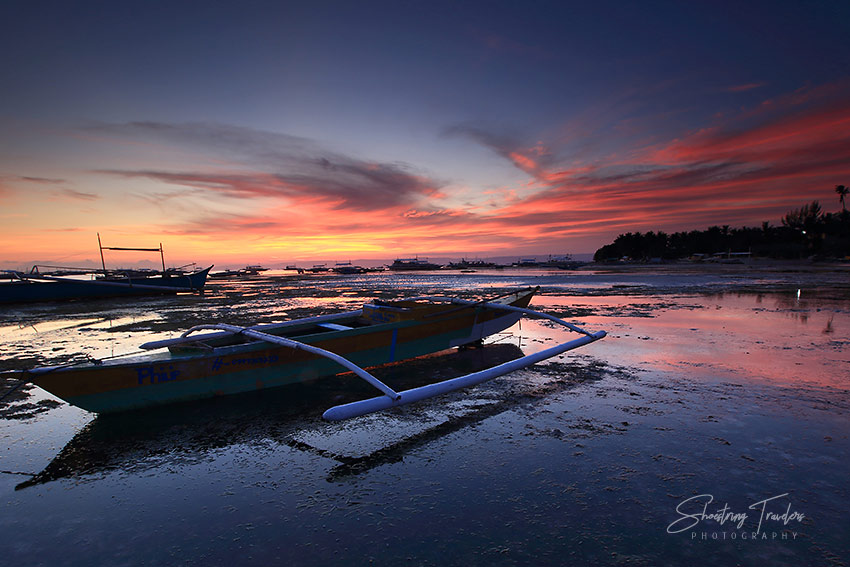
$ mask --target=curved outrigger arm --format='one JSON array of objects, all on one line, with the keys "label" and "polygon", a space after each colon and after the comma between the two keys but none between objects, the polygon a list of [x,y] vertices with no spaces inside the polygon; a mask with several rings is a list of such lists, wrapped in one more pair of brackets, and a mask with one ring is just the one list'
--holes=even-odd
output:
[{"label": "curved outrigger arm", "polygon": [[[459,377],[400,392],[395,396],[386,395],[333,407],[324,412],[323,418],[332,421],[347,419],[419,401],[464,388],[476,385],[582,346],[605,337],[607,333],[603,331],[591,333],[556,317],[529,309],[500,304],[475,302],[462,300],[452,300],[452,303],[481,305],[481,307],[518,312],[534,317],[547,319],[560,324],[584,336],[488,369]],[[443,300],[443,298],[418,298],[420,299]]]}]

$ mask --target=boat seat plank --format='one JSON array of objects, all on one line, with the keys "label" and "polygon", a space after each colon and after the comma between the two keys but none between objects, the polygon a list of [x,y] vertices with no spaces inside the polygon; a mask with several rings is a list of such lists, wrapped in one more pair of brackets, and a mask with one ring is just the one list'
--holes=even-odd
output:
[{"label": "boat seat plank", "polygon": [[323,328],[331,330],[340,331],[349,330],[353,328],[353,327],[332,323],[320,323],[316,326]]}]

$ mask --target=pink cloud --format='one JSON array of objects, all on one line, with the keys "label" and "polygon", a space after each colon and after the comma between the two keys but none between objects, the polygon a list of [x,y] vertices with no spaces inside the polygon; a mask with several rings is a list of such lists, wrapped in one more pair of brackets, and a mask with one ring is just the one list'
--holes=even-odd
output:
[{"label": "pink cloud", "polygon": [[530,197],[492,212],[493,218],[513,226],[525,226],[544,243],[546,238],[615,235],[619,232],[642,230],[681,230],[704,228],[713,224],[756,225],[765,220],[776,222],[788,210],[812,198],[830,199],[832,186],[850,177],[850,99],[836,100],[834,89],[825,88],[781,98],[770,112],[744,112],[739,123],[728,117],[724,123],[711,124],[697,132],[653,146],[623,148],[619,154],[631,156],[626,160],[615,155],[563,168],[534,166],[516,159],[515,152],[503,151],[512,162],[527,165],[521,169],[532,174],[541,190]]}]

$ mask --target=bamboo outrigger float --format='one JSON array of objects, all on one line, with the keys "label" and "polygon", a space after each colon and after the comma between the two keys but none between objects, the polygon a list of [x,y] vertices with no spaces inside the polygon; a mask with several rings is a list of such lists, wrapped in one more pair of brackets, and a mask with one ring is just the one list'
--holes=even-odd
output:
[{"label": "bamboo outrigger float", "polygon": [[[329,420],[340,420],[399,406],[478,384],[603,338],[605,331],[591,333],[558,318],[527,308],[537,289],[527,289],[485,301],[472,301],[439,297],[423,297],[400,301],[370,303],[355,311],[250,327],[221,324],[195,326],[176,338],[146,343],[140,347],[151,352],[90,363],[25,370],[20,380],[29,381],[72,404],[95,413],[114,412],[285,385],[351,371],[381,392],[381,396],[329,408],[322,416]],[[548,319],[583,336],[483,371],[408,390],[397,392],[364,369],[474,343],[512,326],[524,315]]]}]

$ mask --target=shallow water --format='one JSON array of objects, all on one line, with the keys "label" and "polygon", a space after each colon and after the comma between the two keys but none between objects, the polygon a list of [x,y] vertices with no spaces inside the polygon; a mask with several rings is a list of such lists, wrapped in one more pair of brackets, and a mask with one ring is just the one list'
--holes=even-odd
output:
[{"label": "shallow water", "polygon": [[[262,323],[351,309],[370,299],[439,294],[489,298],[514,287],[541,285],[533,306],[610,335],[605,340],[472,389],[400,409],[340,423],[322,422],[321,411],[340,402],[374,395],[353,377],[118,416],[95,417],[31,387],[6,406],[0,425],[0,526],[7,535],[4,556],[14,565],[129,564],[364,564],[475,565],[580,564],[618,565],[841,564],[850,556],[846,472],[850,459],[850,285],[843,271],[752,270],[741,269],[550,272],[439,273],[293,277],[276,275],[248,280],[212,282],[205,296],[24,306],[0,311],[0,369],[68,362],[82,353],[97,358],[130,352],[147,340],[170,337],[199,322]],[[402,388],[462,374],[553,345],[570,334],[545,322],[525,320],[478,350],[444,353],[379,369],[375,374]],[[674,534],[700,510],[714,515],[725,506],[728,513],[748,514],[741,526],[721,514]],[[752,505],[768,499],[765,519]]]}]

